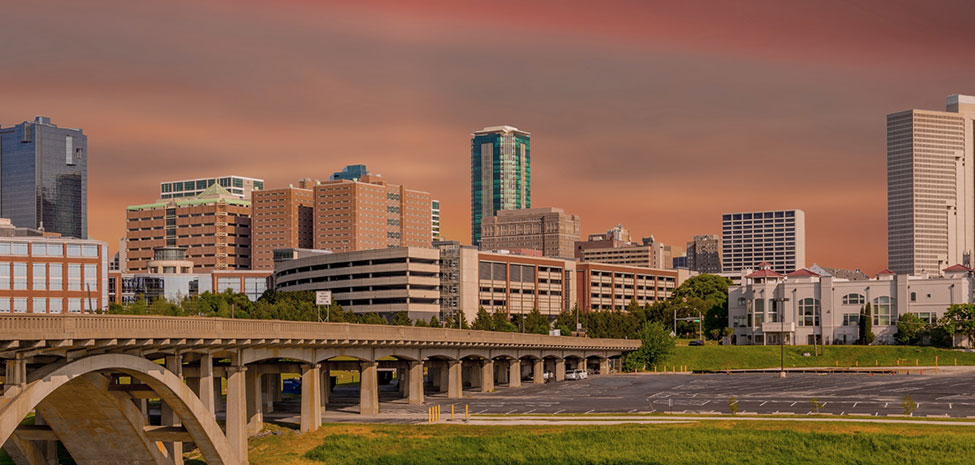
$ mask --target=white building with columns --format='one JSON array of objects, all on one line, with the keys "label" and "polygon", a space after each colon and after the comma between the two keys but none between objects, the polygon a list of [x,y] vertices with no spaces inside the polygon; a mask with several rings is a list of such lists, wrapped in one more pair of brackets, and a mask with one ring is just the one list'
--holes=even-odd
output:
[{"label": "white building with columns", "polygon": [[800,269],[786,275],[772,271],[767,264],[761,264],[759,269],[744,275],[740,284],[729,288],[729,324],[734,330],[734,344],[811,344],[815,342],[829,344],[852,344],[856,342],[861,308],[868,302],[871,306],[872,330],[876,337],[874,344],[893,344],[898,317],[904,313],[915,313],[923,320],[934,322],[941,318],[951,304],[974,303],[975,277],[973,269],[960,265],[945,268],[940,275],[898,275],[885,269],[871,279],[853,280],[834,278],[821,269]]}]

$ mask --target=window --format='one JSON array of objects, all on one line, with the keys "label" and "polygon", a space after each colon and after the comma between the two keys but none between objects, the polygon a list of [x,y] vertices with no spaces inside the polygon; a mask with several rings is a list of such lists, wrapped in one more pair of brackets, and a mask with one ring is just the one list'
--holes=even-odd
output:
[{"label": "window", "polygon": [[896,307],[895,300],[887,296],[881,296],[873,299],[873,324],[877,326],[889,326],[891,323],[891,316]]},{"label": "window", "polygon": [[10,262],[0,262],[0,290],[10,290]]},{"label": "window", "polygon": [[47,299],[43,298],[36,298],[36,297],[32,299],[32,313],[47,313]]},{"label": "window", "polygon": [[82,256],[95,258],[98,257],[98,245],[82,245]]},{"label": "window", "polygon": [[98,291],[97,282],[97,264],[84,264],[84,286],[83,290],[94,292]]},{"label": "window", "polygon": [[843,326],[857,326],[859,321],[859,313],[843,313]]},{"label": "window", "polygon": [[733,327],[737,328],[741,328],[746,327],[747,323],[747,317],[745,316],[735,316],[733,319]]},{"label": "window", "polygon": [[861,305],[865,303],[865,298],[862,294],[854,293],[849,293],[851,294],[844,295],[842,301],[842,305]]},{"label": "window", "polygon": [[241,292],[240,285],[240,278],[232,277],[219,277],[217,291],[219,292],[223,292],[229,289],[235,292]]},{"label": "window", "polygon": [[59,291],[63,290],[63,283],[62,279],[63,275],[63,265],[59,263],[51,263],[49,266],[49,286],[50,290],[55,291]]},{"label": "window", "polygon": [[81,251],[81,246],[76,244],[66,244],[67,254],[68,257],[80,257],[82,252]]},{"label": "window", "polygon": [[73,143],[73,138],[70,136],[65,136],[65,164],[71,166],[75,165]]},{"label": "window", "polygon": [[63,309],[62,308],[62,304],[63,302],[61,298],[52,298],[49,302],[49,313],[62,313]]},{"label": "window", "polygon": [[920,312],[916,313],[917,317],[923,321],[928,324],[935,324],[937,319],[937,314],[934,312]]},{"label": "window", "polygon": [[800,326],[818,326],[820,323],[820,305],[818,299],[810,298],[804,298],[799,301],[799,320],[798,322]]},{"label": "window", "polygon": [[72,299],[68,299],[68,313],[81,313],[82,309],[82,299],[74,298],[70,298]]},{"label": "window", "polygon": [[27,313],[27,298],[13,298],[13,313]]},{"label": "window", "polygon": [[13,274],[14,278],[13,283],[13,290],[27,290],[27,263],[13,263]]},{"label": "window", "polygon": [[46,290],[46,263],[33,263],[32,270],[32,290]]},{"label": "window", "polygon": [[81,264],[68,264],[68,291],[78,291],[82,290],[81,285]]}]

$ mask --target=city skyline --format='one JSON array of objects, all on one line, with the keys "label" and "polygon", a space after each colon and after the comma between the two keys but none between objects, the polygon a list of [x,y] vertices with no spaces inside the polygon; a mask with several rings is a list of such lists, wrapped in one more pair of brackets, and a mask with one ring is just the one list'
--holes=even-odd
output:
[{"label": "city skyline", "polygon": [[[692,5],[662,9],[637,5],[596,11],[583,4],[566,5],[572,15],[549,15],[542,6],[526,6],[518,19],[492,12],[476,19],[469,7],[437,3],[414,10],[380,2],[341,6],[298,3],[237,9],[224,2],[205,6],[176,3],[154,11],[148,6],[115,6],[132,19],[124,28],[99,17],[108,4],[7,7],[0,38],[33,37],[12,53],[19,66],[3,73],[4,101],[0,121],[4,128],[45,114],[64,127],[81,127],[91,139],[89,236],[115,245],[124,232],[124,207],[156,196],[159,182],[231,172],[265,179],[267,188],[283,187],[308,174],[323,178],[341,166],[358,162],[440,199],[445,239],[469,239],[469,134],[485,126],[508,124],[533,132],[533,205],[556,205],[583,217],[583,236],[623,223],[638,235],[650,235],[667,244],[683,244],[695,235],[719,233],[722,212],[799,208],[807,213],[807,263],[861,269],[872,273],[887,266],[884,159],[884,115],[908,108],[938,108],[946,95],[975,93],[975,65],[958,60],[973,33],[959,26],[971,5],[942,3],[919,9],[832,5],[780,18],[769,4],[745,4],[740,14]],[[495,22],[507,33],[486,39],[470,31]],[[906,67],[935,68],[938,72],[892,77]],[[254,48],[240,38],[258,36],[271,42]],[[627,201],[609,204],[593,193],[602,192]],[[85,17],[66,29],[62,18]],[[872,28],[847,27],[858,21],[871,23]],[[40,83],[46,86],[43,93],[27,91]],[[359,56],[341,52],[352,44]],[[803,34],[820,28],[830,34]],[[500,60],[503,66],[477,64]]]}]

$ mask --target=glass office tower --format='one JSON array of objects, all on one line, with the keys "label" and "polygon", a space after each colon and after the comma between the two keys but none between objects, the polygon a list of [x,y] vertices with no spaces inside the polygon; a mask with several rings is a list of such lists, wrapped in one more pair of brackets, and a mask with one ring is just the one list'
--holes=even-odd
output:
[{"label": "glass office tower", "polygon": [[474,133],[471,140],[471,222],[472,244],[479,247],[481,235],[481,224],[484,218],[492,217],[499,210],[531,208],[530,133],[510,126],[488,127]]},{"label": "glass office tower", "polygon": [[58,128],[48,117],[38,116],[34,121],[0,129],[0,217],[9,218],[15,226],[37,229],[58,233],[66,237],[87,238],[87,138],[80,129]]}]

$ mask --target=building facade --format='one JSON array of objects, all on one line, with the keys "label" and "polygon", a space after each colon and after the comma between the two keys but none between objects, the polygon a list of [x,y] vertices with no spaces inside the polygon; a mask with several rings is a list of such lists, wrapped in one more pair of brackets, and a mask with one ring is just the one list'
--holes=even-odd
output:
[{"label": "building facade", "polygon": [[431,213],[431,236],[433,241],[438,241],[441,239],[440,226],[440,204],[439,200],[432,200]]},{"label": "building facade", "polygon": [[579,309],[583,311],[614,310],[625,310],[635,298],[637,305],[643,306],[652,304],[670,297],[676,288],[690,276],[686,270],[674,270],[652,269],[640,266],[629,266],[600,263],[579,263],[576,267],[577,271],[576,276]]},{"label": "building facade", "polygon": [[579,216],[566,213],[560,208],[529,208],[516,210],[502,210],[492,217],[485,219],[482,228],[480,248],[486,250],[519,249],[532,249],[541,251],[543,256],[549,257],[572,258],[575,253],[575,244],[580,238],[581,220]]},{"label": "building facade", "polygon": [[531,137],[529,133],[510,126],[497,126],[485,128],[472,134],[471,143],[471,220],[472,244],[480,247],[482,224],[501,210],[506,210],[531,208]]},{"label": "building facade", "polygon": [[48,117],[38,116],[32,121],[0,129],[0,216],[11,220],[14,226],[22,228],[40,229],[66,237],[87,238],[87,137],[81,129],[58,128]]},{"label": "building facade", "polygon": [[353,181],[361,179],[369,175],[370,174],[366,166],[367,165],[348,165],[341,170],[330,175],[329,179],[330,181],[343,180]]},{"label": "building facade", "polygon": [[386,183],[381,177],[369,175],[356,181],[342,180],[321,182],[314,187],[314,248],[341,252],[393,247],[432,247],[432,201],[429,193],[408,189],[404,186]]},{"label": "building facade", "polygon": [[155,203],[128,207],[126,213],[126,271],[136,273],[147,272],[149,261],[153,259],[157,248],[178,247],[186,250],[186,256],[198,271],[223,270],[246,270],[251,268],[251,203],[230,194],[219,185],[212,185],[196,197],[166,200]]},{"label": "building facade", "polygon": [[312,248],[314,244],[314,188],[300,188],[292,187],[253,192],[252,205],[252,269],[265,270],[273,269],[273,253],[274,249],[295,248]]},{"label": "building facade", "polygon": [[230,176],[214,177],[164,182],[160,183],[160,199],[173,199],[197,196],[212,186],[217,185],[224,188],[229,194],[241,199],[250,200],[253,192],[262,190],[265,182],[261,179],[237,176]]},{"label": "building facade", "polygon": [[148,306],[160,299],[177,304],[185,298],[194,297],[206,292],[219,293],[229,290],[244,294],[252,301],[259,299],[265,291],[271,274],[271,270],[261,270],[251,271],[242,270],[238,271],[226,271],[174,273],[132,273],[110,272],[108,278],[108,295],[110,302],[121,304],[131,304],[143,298]]},{"label": "building facade", "polygon": [[463,245],[458,241],[436,241],[433,246],[440,251],[440,321],[456,317],[463,312],[466,320],[472,322],[470,310],[478,308],[478,256],[479,252],[476,247]]},{"label": "building facade", "polygon": [[745,276],[740,284],[729,288],[729,324],[735,332],[734,344],[852,344],[858,341],[860,311],[868,302],[871,307],[872,329],[878,344],[893,344],[897,320],[903,313],[914,313],[927,323],[936,323],[951,304],[972,303],[973,279],[970,268],[959,265],[945,269],[943,275],[924,276],[898,275],[886,269],[869,280],[848,280],[801,269],[785,275],[775,272],[765,266]]},{"label": "building facade", "polygon": [[577,260],[584,262],[592,262],[661,269],[674,269],[674,258],[682,256],[681,248],[663,244],[651,236],[643,238],[641,243],[634,243],[630,241],[629,231],[619,225],[603,234],[594,234],[589,236],[587,241],[577,241],[574,245],[574,255]]},{"label": "building facade", "polygon": [[307,254],[300,258],[280,262],[276,264],[273,275],[274,289],[278,291],[308,291],[331,290],[333,302],[358,314],[374,312],[388,318],[397,312],[406,311],[412,319],[421,318],[427,320],[434,316],[440,316],[440,254],[438,249],[411,247],[396,247],[335,253]]},{"label": "building facade", "polygon": [[574,261],[554,258],[535,257],[504,253],[480,252],[477,256],[477,281],[478,305],[471,309],[466,309],[469,322],[476,316],[476,312],[482,307],[492,312],[502,311],[511,316],[528,314],[534,309],[551,318],[555,318],[561,313],[569,310],[576,304],[571,281],[577,265]]},{"label": "building facade", "polygon": [[63,314],[73,314],[90,313],[107,308],[108,302],[107,282],[108,266],[108,245],[99,241],[56,237],[0,237],[0,313]]},{"label": "building facade", "polygon": [[770,211],[730,213],[722,215],[722,270],[726,273],[736,273],[746,269],[756,269],[760,263],[770,263],[772,270],[781,273],[787,273],[805,266],[805,219],[803,210],[778,210]]},{"label": "building facade", "polygon": [[972,253],[975,248],[975,160],[975,96],[953,95],[946,98],[946,111],[910,110],[887,115],[888,264],[891,270],[905,275],[936,271],[951,263],[972,264]]},{"label": "building facade", "polygon": [[686,267],[691,270],[703,273],[716,274],[722,272],[722,244],[719,236],[712,234],[694,236],[693,241],[687,242],[686,257]]}]

